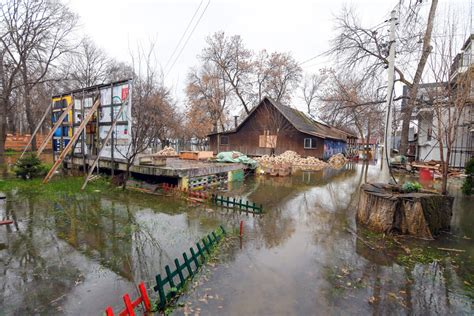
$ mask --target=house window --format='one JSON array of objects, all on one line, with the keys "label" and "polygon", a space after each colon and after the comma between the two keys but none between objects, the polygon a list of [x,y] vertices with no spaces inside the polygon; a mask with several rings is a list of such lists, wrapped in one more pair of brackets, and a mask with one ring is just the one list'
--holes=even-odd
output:
[{"label": "house window", "polygon": [[221,136],[220,139],[220,145],[229,145],[229,141],[228,136]]},{"label": "house window", "polygon": [[307,149],[315,149],[317,145],[316,143],[316,139],[314,138],[305,138],[304,141],[304,148]]},{"label": "house window", "polygon": [[432,138],[432,128],[430,128],[432,127],[428,128],[427,133],[427,139],[429,142]]}]

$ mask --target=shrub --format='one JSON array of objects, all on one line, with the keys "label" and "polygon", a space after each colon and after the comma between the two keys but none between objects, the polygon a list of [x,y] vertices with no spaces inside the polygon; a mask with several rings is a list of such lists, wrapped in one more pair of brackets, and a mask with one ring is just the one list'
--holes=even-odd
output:
[{"label": "shrub", "polygon": [[44,166],[39,158],[35,154],[31,154],[25,157],[18,159],[14,167],[14,170],[17,176],[23,179],[31,179],[37,177],[44,176],[47,172],[47,167]]},{"label": "shrub", "polygon": [[466,195],[470,195],[474,186],[474,158],[472,158],[466,163],[465,168],[465,173],[467,176],[464,180],[462,187],[462,192]]},{"label": "shrub", "polygon": [[405,182],[402,187],[403,192],[408,193],[413,192],[417,192],[421,190],[422,188],[421,184],[417,182]]}]

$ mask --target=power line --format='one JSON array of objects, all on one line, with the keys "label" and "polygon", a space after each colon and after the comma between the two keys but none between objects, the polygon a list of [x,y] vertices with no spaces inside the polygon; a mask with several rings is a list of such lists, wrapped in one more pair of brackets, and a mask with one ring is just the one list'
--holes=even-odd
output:
[{"label": "power line", "polygon": [[165,67],[163,68],[166,70],[170,62],[171,61],[182,42],[196,16],[204,0],[201,0],[201,1],[198,7],[195,11],[192,17],[188,23],[186,28],[178,42],[169,58],[166,63]]},{"label": "power line", "polygon": [[187,44],[201,20],[209,5],[211,1],[209,0],[206,6],[202,12],[193,28],[189,34],[184,44],[178,54],[174,60],[174,61],[165,75],[165,79],[166,78],[173,68]]}]

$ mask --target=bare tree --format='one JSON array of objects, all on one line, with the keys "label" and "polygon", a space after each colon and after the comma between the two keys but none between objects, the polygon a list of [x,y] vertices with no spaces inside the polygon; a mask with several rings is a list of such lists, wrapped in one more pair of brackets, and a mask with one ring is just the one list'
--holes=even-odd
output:
[{"label": "bare tree", "polygon": [[[442,169],[442,194],[448,194],[447,190],[448,174],[449,165],[454,147],[459,139],[460,134],[463,130],[462,126],[468,124],[470,118],[466,117],[468,106],[472,112],[474,97],[473,89],[474,75],[474,69],[469,51],[456,54],[461,44],[456,41],[456,35],[459,30],[453,21],[457,20],[454,16],[447,18],[445,23],[441,25],[442,31],[446,36],[436,38],[434,42],[434,54],[430,56],[429,65],[430,75],[438,85],[433,85],[434,88],[428,91],[429,97],[427,102],[418,101],[418,106],[426,108],[432,112],[433,116],[433,133],[439,146],[439,150]],[[472,43],[472,37],[469,35],[468,40]]]},{"label": "bare tree", "polygon": [[[280,102],[289,103],[293,93],[297,88],[302,75],[302,69],[290,53],[273,52],[269,54],[265,49],[256,54],[244,46],[242,38],[238,35],[226,36],[224,32],[218,32],[207,38],[207,45],[199,57],[202,63],[198,68],[191,71],[197,74],[211,71],[215,74],[210,76],[216,80],[212,85],[200,85],[201,95],[215,95],[216,87],[225,88],[226,102],[229,106],[241,107],[245,112],[245,114],[249,114],[252,107],[266,95]],[[193,79],[195,83],[200,74]],[[220,107],[214,106],[215,111]]]},{"label": "bare tree", "polygon": [[268,95],[277,101],[288,104],[290,102],[292,93],[297,88],[302,75],[302,70],[294,58],[288,53],[281,53],[275,52],[270,55],[268,62],[268,77],[265,85],[265,89]]},{"label": "bare tree", "polygon": [[[429,55],[431,51],[431,42],[432,32],[438,0],[432,0],[425,24],[420,11],[423,7],[420,1],[401,1],[398,7],[400,19],[399,23],[404,27],[397,39],[397,64],[394,71],[398,77],[395,81],[400,81],[408,86],[411,92],[403,114],[401,149],[402,154],[406,153],[408,142],[408,131],[416,94]],[[382,30],[384,23],[371,28],[362,27],[352,10],[345,8],[342,13],[336,20],[336,27],[338,35],[332,42],[332,48],[327,52],[336,57],[343,67],[350,69],[357,69],[368,76],[380,75],[388,64],[388,51],[391,44]],[[416,71],[412,75],[411,68],[414,59],[416,63]],[[420,43],[420,34],[422,34],[422,48],[420,53],[419,47]]]},{"label": "bare tree", "polygon": [[207,38],[207,46],[203,51],[201,58],[204,62],[211,62],[220,68],[224,75],[224,78],[232,88],[235,95],[245,110],[247,114],[250,112],[251,100],[252,96],[251,89],[251,78],[253,69],[252,52],[244,47],[243,41],[239,35],[227,37],[224,32],[218,32]]},{"label": "bare tree", "polygon": [[140,45],[136,53],[132,54],[133,66],[135,77],[133,81],[132,102],[132,125],[129,142],[125,149],[115,148],[126,161],[126,170],[123,188],[125,189],[127,180],[130,176],[130,168],[134,163],[137,156],[142,153],[159,139],[163,145],[173,128],[173,124],[179,124],[175,118],[174,105],[171,96],[170,90],[165,87],[160,81],[160,73],[157,69],[154,57],[154,50],[155,44],[153,41],[146,52]]},{"label": "bare tree", "polygon": [[320,74],[307,74],[304,79],[301,88],[303,99],[307,108],[307,114],[311,116],[314,105],[314,102],[318,100],[318,92],[320,92],[321,86],[326,78],[323,70]]},{"label": "bare tree", "polygon": [[383,106],[385,96],[379,95],[381,89],[377,89],[378,82],[374,82],[375,78],[368,80],[365,76],[357,77],[354,75],[346,72],[336,73],[332,70],[325,71],[327,78],[323,90],[319,99],[321,104],[318,108],[318,115],[320,119],[329,124],[344,130],[350,130],[355,126],[362,142],[368,144],[371,136],[375,134],[380,134],[383,128],[383,124],[376,124],[383,121]]},{"label": "bare tree", "polygon": [[31,99],[31,93],[35,86],[45,81],[50,67],[61,55],[70,50],[68,37],[73,31],[78,17],[59,1],[12,0],[0,6],[0,16],[2,21],[4,32],[1,38],[2,49],[8,56],[10,63],[14,64],[21,78],[20,83],[23,89],[23,99],[29,132],[33,133],[37,120],[32,110]]},{"label": "bare tree", "polygon": [[[188,83],[186,88],[186,92],[188,100],[188,112],[192,115],[193,112],[197,112],[201,118],[201,122],[205,125],[208,125],[207,120],[202,120],[203,118],[201,114],[205,114],[209,119],[212,125],[214,133],[218,131],[219,127],[224,131],[227,118],[226,113],[230,104],[229,100],[230,96],[230,87],[228,83],[224,78],[225,75],[220,68],[210,63],[206,63],[200,68],[193,68],[188,75]],[[195,119],[189,122],[198,123]]]},{"label": "bare tree", "polygon": [[106,54],[105,52],[98,47],[96,45],[89,37],[82,38],[82,40],[78,48],[68,56],[64,62],[64,68],[68,72],[67,76],[70,80],[71,84],[70,88],[73,89],[84,88],[109,81],[108,76],[112,61]]}]

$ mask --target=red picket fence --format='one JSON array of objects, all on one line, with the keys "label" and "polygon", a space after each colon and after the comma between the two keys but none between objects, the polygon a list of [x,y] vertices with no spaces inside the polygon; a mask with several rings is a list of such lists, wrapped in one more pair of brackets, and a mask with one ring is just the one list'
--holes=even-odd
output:
[{"label": "red picket fence", "polygon": [[[127,292],[123,297],[124,302],[125,306],[125,309],[119,312],[118,316],[124,316],[128,315],[131,316],[135,316],[135,312],[134,310],[139,304],[143,303],[145,309],[145,313],[151,312],[151,305],[145,286],[143,282],[141,282],[138,287],[140,292],[140,295],[135,301],[131,301],[129,294]],[[105,311],[107,316],[114,316],[113,312],[112,307],[108,306]]]}]

